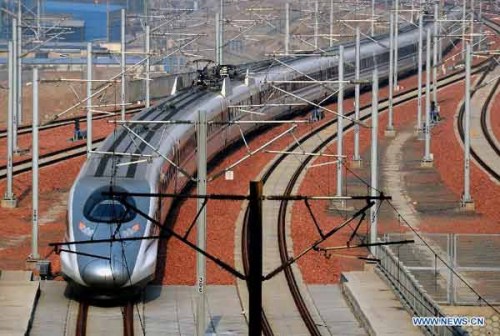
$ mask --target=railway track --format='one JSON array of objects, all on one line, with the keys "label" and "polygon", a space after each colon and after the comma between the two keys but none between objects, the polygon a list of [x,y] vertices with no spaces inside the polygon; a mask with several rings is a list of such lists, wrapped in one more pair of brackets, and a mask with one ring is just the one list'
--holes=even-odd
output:
[{"label": "railway track", "polygon": [[[86,144],[82,142],[82,143],[71,147],[50,152],[40,156],[40,167],[43,167],[55,164],[68,159],[86,155]],[[14,176],[31,170],[31,158],[14,162],[13,173]],[[444,77],[439,80],[439,87],[441,87],[452,84],[464,78],[464,72],[458,72],[456,73],[450,74]],[[417,91],[412,89],[398,93],[394,97],[395,101],[404,97],[404,99],[414,99],[417,95]],[[487,61],[483,61],[475,66],[473,74],[483,70],[486,65],[487,67]],[[5,164],[0,167],[0,180],[5,179],[7,175],[7,170]],[[93,149],[97,148],[101,145],[105,138],[104,137],[93,140]],[[362,108],[368,108],[370,104],[360,107]]]},{"label": "railway track", "polygon": [[[60,149],[44,154],[39,157],[39,166],[43,167],[55,164],[64,161],[68,159],[86,155],[86,142],[82,141],[76,145],[66,148]],[[27,158],[27,159],[16,161],[13,166],[13,176],[32,170],[32,163],[31,158]],[[169,104],[176,104],[182,101],[196,99],[196,95],[191,98],[189,91],[184,94],[180,94],[172,98]],[[104,136],[93,140],[92,145],[93,150],[99,147],[103,143],[106,138]],[[6,178],[7,174],[7,168],[5,164],[0,167],[0,181]],[[171,111],[169,115],[173,114]]]},{"label": "railway track", "polygon": [[[86,122],[86,116],[76,116],[78,117],[68,118],[57,120],[41,126],[39,128],[40,131],[44,131],[64,126],[73,125],[76,120],[82,122]],[[26,134],[30,134],[32,131],[32,125],[22,125],[18,127],[18,135]],[[141,104],[130,107],[126,109],[126,115],[134,114],[140,111],[145,107]],[[93,116],[92,121],[99,120],[110,118],[115,116],[114,112],[118,114],[119,110],[115,110],[108,112],[114,115],[97,115]],[[0,129],[0,139],[7,137],[7,130],[3,128],[4,129]]]},{"label": "railway track", "polygon": [[[307,328],[308,332],[312,335],[320,335],[322,334],[318,327],[318,323],[308,310],[306,302],[300,292],[300,286],[291,267],[287,267],[284,271],[287,283],[296,306]],[[323,139],[319,144],[317,140],[312,141],[317,145],[312,146],[310,150],[305,151],[318,152],[336,138],[336,118],[308,133],[299,139],[299,143],[301,143],[301,149],[304,149],[305,143],[310,140],[319,132],[325,133],[318,138]],[[281,263],[285,262],[290,258],[286,238],[286,216],[289,203],[283,200],[280,205],[277,217],[278,241],[278,245]],[[248,264],[249,252],[247,244],[247,237],[249,209],[247,208],[245,213],[245,217],[243,223],[242,242],[241,240],[243,265],[247,274],[248,271]],[[309,162],[313,158],[309,155],[297,168],[289,178],[289,182],[283,192],[284,195],[290,195],[300,176]],[[262,179],[265,189],[267,181],[278,168],[290,155],[286,154],[282,154],[277,156],[272,165],[262,174]],[[411,89],[400,93],[395,96],[393,102],[394,106],[400,105],[418,97],[418,89]],[[464,77],[464,73],[456,73],[445,76],[438,81],[439,89],[461,81]],[[271,335],[276,334],[272,327],[272,323],[264,306],[262,314],[263,331],[265,335]],[[370,110],[371,104],[361,107],[361,120],[367,120],[370,116]],[[379,112],[386,110],[388,106],[388,100],[384,99],[379,102]],[[487,63],[482,63],[476,67],[474,72],[482,71]],[[287,153],[293,151],[299,146],[295,143],[286,149]],[[354,125],[348,122],[344,130],[350,129]],[[355,112],[351,111],[345,115],[352,117]]]},{"label": "railway track", "polygon": [[498,157],[500,157],[500,149],[497,144],[497,141],[495,141],[495,135],[491,133],[491,129],[488,126],[488,109],[493,100],[500,85],[500,79],[498,79],[492,88],[482,109],[481,116],[481,127],[486,138],[492,149],[494,150]]},{"label": "railway track", "polygon": [[[488,125],[488,109],[493,99],[500,84],[500,79],[497,79],[493,85],[492,85],[481,109],[480,120],[481,131],[483,136],[497,157],[500,157],[500,148],[498,148],[498,144]],[[474,149],[475,147],[471,145],[470,149],[470,153],[473,159],[491,176],[495,179],[500,182],[500,173],[486,161],[488,159],[482,156]],[[465,127],[464,123],[465,107],[465,101],[460,108],[457,125],[460,137],[463,143],[465,140]],[[491,69],[483,73],[475,86],[480,86],[486,79]],[[477,90],[472,92],[471,96],[471,100],[478,91]]]},{"label": "railway track", "polygon": [[[77,317],[76,321],[75,336],[98,335],[116,335],[120,334],[120,330],[112,330],[115,329],[120,329],[120,323],[113,323],[113,319],[107,319],[105,318],[113,315],[115,322],[118,322],[116,317],[120,315],[122,318],[121,329],[123,336],[134,336],[134,302],[126,302],[123,306],[115,307],[98,307],[90,305],[87,301],[81,301],[79,304]],[[95,318],[97,314],[104,315],[105,319],[99,319],[94,325],[91,315]],[[96,312],[92,314],[94,309]]]},{"label": "railway track", "polygon": [[[71,147],[57,150],[40,156],[39,159],[39,167],[43,167],[55,164],[64,161],[68,159],[82,156],[86,155],[87,151],[86,142],[81,143]],[[15,176],[25,172],[31,171],[32,167],[32,159],[28,158],[15,162],[13,168],[13,176]],[[101,145],[105,138],[103,137],[94,140],[92,146],[93,151]],[[5,179],[7,175],[7,168],[4,164],[0,168],[0,180]]]}]

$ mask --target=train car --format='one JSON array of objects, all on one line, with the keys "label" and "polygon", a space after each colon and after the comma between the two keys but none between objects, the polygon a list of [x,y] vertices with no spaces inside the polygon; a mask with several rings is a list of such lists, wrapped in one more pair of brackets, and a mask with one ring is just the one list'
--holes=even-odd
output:
[{"label": "train car", "polygon": [[[251,114],[242,112],[237,105],[252,105],[293,101],[280,91],[273,88],[270,82],[313,79],[320,80],[335,80],[338,76],[338,46],[328,50],[332,56],[325,57],[301,56],[283,58],[273,66],[269,60],[241,66],[236,72],[248,69],[251,74],[243,80],[227,77],[220,78],[221,89],[215,91],[213,86],[195,85],[164,100],[152,107],[143,110],[128,124],[118,125],[96,152],[92,153],[83,166],[70,191],[68,209],[66,242],[84,242],[66,245],[71,252],[61,252],[62,271],[65,278],[78,288],[89,291],[99,296],[109,297],[142,288],[154,278],[159,240],[142,238],[157,234],[159,230],[157,226],[133,209],[137,209],[163,224],[173,201],[170,197],[161,199],[129,196],[122,198],[110,195],[110,191],[141,193],[176,193],[181,191],[196,172],[196,145],[195,130],[193,124],[167,124],[162,122],[172,120],[185,120],[196,122],[199,111],[205,113],[209,121],[258,120],[271,120],[295,113],[298,106],[269,106],[261,109],[262,114]],[[370,79],[372,70],[376,67],[382,80],[388,76],[389,40],[387,35],[371,39],[363,39],[361,46],[361,78]],[[404,72],[414,71],[417,64],[418,29],[407,27],[399,33],[399,71]],[[240,137],[240,129],[233,125],[211,123],[209,127],[207,149],[209,160]],[[318,103],[332,98],[333,84],[311,85],[296,83],[282,83],[275,85],[302,98]],[[354,78],[355,47],[352,42],[344,45],[345,79]],[[256,129],[255,124],[241,124],[241,130],[246,133]],[[120,240],[124,238],[137,238],[137,240]]]}]

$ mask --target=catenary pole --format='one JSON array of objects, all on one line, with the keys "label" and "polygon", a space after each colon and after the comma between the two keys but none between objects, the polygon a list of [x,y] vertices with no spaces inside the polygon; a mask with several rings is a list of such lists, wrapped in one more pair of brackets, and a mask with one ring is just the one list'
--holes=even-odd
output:
[{"label": "catenary pole", "polygon": [[339,47],[338,75],[339,85],[339,89],[337,103],[337,110],[338,114],[337,121],[337,148],[338,162],[336,166],[337,170],[337,196],[342,196],[343,176],[343,161],[342,157],[343,153],[343,109],[344,87],[344,48],[341,44]]},{"label": "catenary pole", "polygon": [[[377,196],[378,190],[378,119],[378,73],[376,69],[373,71],[372,84],[372,107],[371,114],[372,118],[371,139],[371,190],[370,192],[371,196]],[[370,243],[375,243],[377,239],[377,219],[378,201],[375,201],[375,204],[370,209]],[[372,254],[376,255],[375,247],[371,247]]]},{"label": "catenary pole", "polygon": [[435,3],[434,8],[434,22],[433,26],[434,30],[433,43],[433,61],[432,65],[433,87],[433,101],[436,107],[436,109],[438,108],[437,91],[437,75],[438,53],[438,22],[437,22],[439,10],[438,5],[439,4]]},{"label": "catenary pole", "polygon": [[[197,191],[198,195],[206,195],[207,187],[207,126],[206,111],[198,110],[198,137],[197,141],[198,155],[197,159],[198,170]],[[197,283],[196,287],[197,299],[197,335],[201,336],[205,335],[206,323],[206,311],[205,307],[206,297],[206,257],[202,254],[198,252],[196,256],[197,274]],[[202,250],[206,250],[206,210],[203,199],[197,199],[197,209],[200,214],[197,223],[197,246]]]},{"label": "catenary pole", "polygon": [[471,44],[467,42],[466,49],[466,61],[465,68],[466,72],[465,89],[465,97],[464,101],[465,105],[464,146],[464,186],[463,197],[462,201],[464,204],[468,203],[472,203],[472,200],[470,192],[470,112],[471,106],[470,102],[471,92]]},{"label": "catenary pole", "polygon": [[14,111],[13,107],[15,98],[13,89],[14,83],[13,45],[12,41],[8,41],[8,74],[9,92],[8,103],[7,142],[7,183],[5,192],[4,197],[2,203],[2,207],[7,207],[12,208],[16,207],[16,198],[13,191],[13,123],[12,125]]},{"label": "catenary pole", "polygon": [[414,13],[415,9],[414,4],[414,0],[412,0],[410,1],[411,5],[411,8],[410,23],[412,23],[413,25],[414,21]]},{"label": "catenary pole", "polygon": [[22,56],[21,58],[22,52],[22,5],[21,0],[18,0],[18,13],[17,36],[18,40],[17,47],[17,79],[18,77],[17,84],[17,124],[22,126],[23,121],[22,98],[23,97],[22,92]]},{"label": "catenary pole", "polygon": [[330,0],[330,29],[329,46],[332,47],[333,45],[333,41],[334,23],[334,4],[333,0]]},{"label": "catenary pole", "polygon": [[125,121],[125,112],[126,90],[126,75],[125,77],[126,69],[126,64],[125,41],[125,19],[126,21],[125,9],[121,9],[121,119]]},{"label": "catenary pole", "polygon": [[13,112],[12,116],[13,132],[13,152],[16,153],[18,152],[17,139],[18,126],[17,122],[18,110],[17,111],[18,105],[19,94],[18,89],[18,80],[19,82],[17,66],[18,56],[18,50],[17,23],[17,19],[13,18],[12,23],[12,37],[13,47],[12,51],[13,55],[12,59],[13,65],[13,84],[12,88],[13,92]]},{"label": "catenary pole", "polygon": [[146,108],[150,107],[150,28],[149,24],[147,25],[146,26],[146,34],[145,49],[146,57],[147,57],[145,66],[146,66],[145,76],[146,80],[145,79],[146,84],[145,97],[145,104]]},{"label": "catenary pole", "polygon": [[215,13],[215,62],[220,65],[220,44],[221,46],[220,39],[220,22],[219,24],[220,19],[220,15],[217,11],[217,13]]},{"label": "catenary pole", "polygon": [[423,15],[419,15],[419,30],[418,53],[418,90],[417,113],[417,123],[416,127],[417,131],[422,131],[422,73],[423,63],[422,65],[423,59]]},{"label": "catenary pole", "polygon": [[289,55],[290,35],[290,4],[287,2],[285,5],[285,55]]},{"label": "catenary pole", "polygon": [[[355,80],[358,81],[360,76],[360,31],[359,26],[356,29],[356,35],[355,58]],[[353,160],[359,162],[361,161],[359,146],[359,131],[360,131],[358,122],[354,126],[354,153]],[[355,83],[355,120],[359,122],[360,114],[360,85]]]},{"label": "catenary pole", "polygon": [[471,38],[470,39],[471,48],[472,52],[475,48],[474,37],[474,15],[475,5],[474,0],[471,0],[470,7],[471,22],[470,23],[470,34]]},{"label": "catenary pole", "polygon": [[372,37],[375,35],[375,0],[371,0],[371,26],[370,33]]},{"label": "catenary pole", "polygon": [[220,22],[219,20],[220,27],[220,32],[219,30],[220,37],[219,41],[220,45],[220,52],[219,54],[220,60],[219,64],[222,65],[224,64],[224,32],[225,26],[224,19],[225,21],[224,12],[224,0],[220,0]]},{"label": "catenary pole", "polygon": [[390,24],[389,55],[389,94],[388,117],[388,122],[386,127],[386,131],[390,132],[394,131],[393,120],[393,100],[394,82],[394,78],[393,74],[395,70],[394,67],[394,57],[395,53],[394,46],[394,37],[395,25],[394,18],[395,16],[392,12],[390,15]]},{"label": "catenary pole", "polygon": [[[482,36],[483,36],[483,29],[482,10],[482,4],[481,0],[479,0],[479,9],[478,13],[479,31],[479,35]],[[477,45],[477,49],[480,50],[481,50],[482,46],[482,37],[481,39],[480,37],[479,42]]]},{"label": "catenary pole", "polygon": [[87,100],[86,102],[87,136],[86,142],[87,146],[87,158],[90,158],[92,149],[92,140],[93,136],[92,123],[92,44],[90,41],[87,45],[87,81],[86,88]]},{"label": "catenary pole", "polygon": [[38,246],[38,224],[39,214],[38,210],[39,182],[38,180],[39,176],[39,161],[38,163],[39,155],[39,133],[38,129],[39,125],[39,108],[38,85],[38,70],[35,66],[33,69],[33,79],[32,83],[33,97],[32,96],[33,101],[32,134],[32,243],[31,259],[39,259]]},{"label": "catenary pole", "polygon": [[252,251],[249,263],[249,271],[247,284],[249,295],[249,335],[262,335],[262,323],[261,319],[262,313],[262,228],[262,200],[263,186],[261,181],[251,181],[250,184],[249,216],[248,239],[249,250]]},{"label": "catenary pole", "polygon": [[36,16],[37,34],[37,38],[40,42],[42,40],[42,36],[41,19],[41,0],[37,0],[37,9]]},{"label": "catenary pole", "polygon": [[[438,2],[438,14],[437,31],[438,31],[437,35],[440,36],[441,36],[443,32],[442,27],[442,23],[440,19],[439,19],[442,14],[442,8],[440,2]],[[442,55],[443,51],[442,47],[443,39],[444,38],[438,37],[438,63],[436,64],[440,64],[442,61]]]},{"label": "catenary pole", "polygon": [[425,151],[423,161],[424,163],[428,163],[432,162],[430,150],[430,143],[431,139],[430,124],[431,94],[431,31],[428,27],[427,31],[426,40],[426,88],[425,125],[424,129],[425,137]]},{"label": "catenary pole", "polygon": [[318,44],[319,30],[319,5],[318,0],[316,0],[315,3],[315,16],[314,35],[314,42],[315,50],[317,50],[319,46]]},{"label": "catenary pole", "polygon": [[463,0],[462,17],[462,59],[465,59],[466,43],[466,31],[467,27],[466,22],[466,7],[467,1],[465,0]]},{"label": "catenary pole", "polygon": [[394,28],[394,60],[393,76],[394,76],[393,86],[396,87],[398,86],[398,56],[399,58],[398,48],[399,22],[399,0],[395,0],[395,5]]}]

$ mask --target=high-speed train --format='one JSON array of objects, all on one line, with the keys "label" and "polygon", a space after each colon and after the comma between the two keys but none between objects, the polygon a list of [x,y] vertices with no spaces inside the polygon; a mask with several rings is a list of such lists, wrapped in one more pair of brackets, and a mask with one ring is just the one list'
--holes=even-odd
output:
[{"label": "high-speed train", "polygon": [[[297,112],[297,106],[275,106],[270,104],[260,109],[259,114],[242,112],[238,105],[257,105],[269,103],[291,103],[297,100],[272,87],[271,82],[314,79],[319,80],[335,80],[338,75],[338,46],[329,49],[330,56],[317,57],[309,55],[282,58],[280,62],[265,61],[247,65],[251,75],[242,79],[225,77],[219,83],[222,88],[216,91],[203,85],[194,85],[173,95],[154,106],[143,110],[131,120],[139,123],[118,124],[97,151],[91,154],[83,166],[69,193],[66,241],[69,252],[60,252],[63,276],[77,287],[89,290],[100,295],[112,295],[143,287],[154,278],[157,258],[158,239],[140,239],[158,234],[159,228],[136,209],[163,224],[173,199],[164,198],[128,196],[122,197],[113,196],[110,192],[141,193],[179,193],[189,180],[177,167],[193,177],[196,172],[196,147],[195,128],[193,124],[167,124],[160,121],[176,120],[197,121],[199,111],[206,114],[207,121],[221,121],[274,119]],[[373,68],[377,67],[381,78],[387,78],[389,54],[389,37],[382,34],[375,39],[363,39],[360,48],[361,78],[370,79]],[[240,137],[240,128],[246,133],[256,128],[255,124],[241,124],[237,126],[220,123],[210,123],[208,129],[207,153],[209,159]],[[400,30],[398,39],[399,71],[405,72],[414,71],[417,65],[418,29],[408,26]],[[276,86],[310,101],[319,102],[336,90],[332,85],[315,85],[299,83],[281,83]],[[355,47],[351,41],[344,48],[345,79],[354,78]],[[450,41],[445,41],[442,45],[443,49],[449,47]],[[243,74],[246,70],[244,66],[239,68]]]}]

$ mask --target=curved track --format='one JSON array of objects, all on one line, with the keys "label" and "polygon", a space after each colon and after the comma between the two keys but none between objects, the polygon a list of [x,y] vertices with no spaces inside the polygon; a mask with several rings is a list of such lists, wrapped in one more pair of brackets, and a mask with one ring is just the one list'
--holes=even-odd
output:
[{"label": "curved track", "polygon": [[493,99],[500,85],[500,79],[498,79],[492,88],[483,107],[481,114],[481,127],[486,138],[491,147],[500,158],[500,149],[497,144],[495,140],[495,135],[493,134],[488,126],[488,108],[492,102]]},{"label": "curved track", "polygon": [[[287,267],[284,272],[289,289],[298,310],[308,330],[311,335],[320,335],[321,331],[318,328],[318,324],[314,319],[308,310],[307,305],[300,292],[300,286],[291,267]],[[284,201],[280,204],[278,216],[278,246],[282,264],[290,258],[288,251],[286,239],[287,235],[286,230],[286,218],[288,202]],[[336,119],[329,121],[300,138],[299,141],[304,146],[304,142],[312,138],[319,132],[325,132],[321,142],[313,147],[312,152],[318,152],[336,138],[336,130],[331,130],[336,124]],[[309,162],[313,158],[308,156],[290,176],[289,182],[284,191],[284,195],[290,195],[300,176]],[[243,264],[248,266],[248,260],[249,254],[246,237],[246,231],[248,227],[248,216],[249,210],[247,206],[243,225],[242,244],[242,252]],[[415,88],[400,93],[395,96],[393,101],[396,106],[416,98],[418,92]],[[263,174],[262,179],[264,185],[282,162],[287,158],[288,154],[282,154],[277,156],[274,162]],[[454,73],[446,76],[440,79],[438,83],[439,87],[447,86],[463,80],[463,73]],[[265,309],[263,309],[263,329],[266,335],[272,335],[273,331]],[[370,104],[361,107],[361,120],[367,120],[370,116]],[[388,99],[384,99],[379,102],[379,112],[383,111],[388,108]],[[299,146],[295,143],[286,149],[286,151],[292,151]],[[486,64],[481,62],[481,65],[476,66],[475,71],[481,71]],[[346,130],[352,127],[353,123],[347,123],[344,129]],[[347,116],[353,116],[354,112],[351,111]],[[245,266],[245,272],[248,270]]]},{"label": "curved track", "polygon": [[[500,157],[500,150],[495,140],[488,127],[487,112],[490,104],[500,83],[500,79],[498,79],[493,86],[492,84],[488,95],[482,107],[480,119],[482,132],[485,139],[496,154]],[[474,149],[471,145],[470,152],[472,157],[485,171],[498,181],[500,181],[500,173],[493,167],[491,167]],[[457,125],[460,137],[463,143],[465,140],[464,118],[465,110],[465,101],[460,108]],[[489,69],[483,73],[475,86],[480,86],[485,80],[490,71]],[[473,91],[471,95],[471,100],[474,95],[477,91]]]}]

